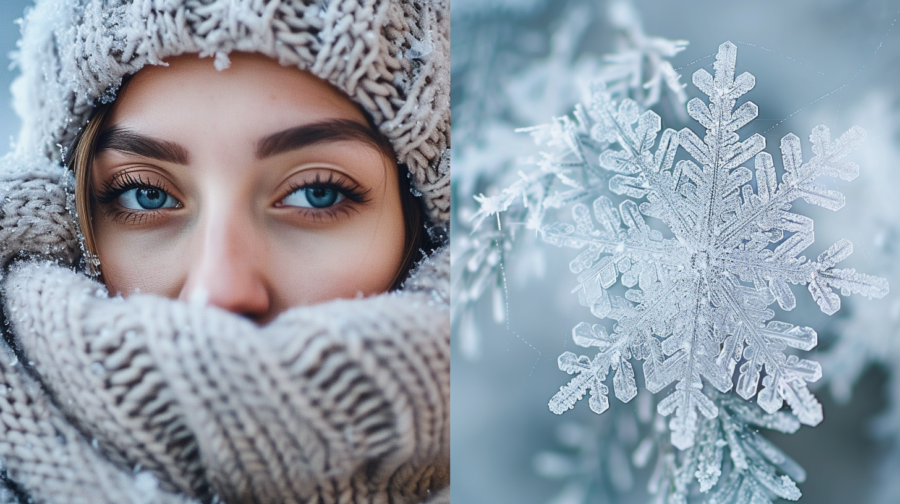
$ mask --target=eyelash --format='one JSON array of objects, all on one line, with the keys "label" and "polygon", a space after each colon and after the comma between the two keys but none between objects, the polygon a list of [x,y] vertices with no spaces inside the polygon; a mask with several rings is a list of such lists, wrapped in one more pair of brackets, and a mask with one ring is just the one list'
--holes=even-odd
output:
[{"label": "eyelash", "polygon": [[[316,173],[315,178],[312,182],[292,183],[283,196],[279,199],[279,203],[296,191],[309,188],[333,189],[343,194],[346,199],[354,203],[361,204],[368,202],[368,189],[364,190],[358,183],[329,170],[327,178],[323,180],[320,173]],[[341,214],[347,215],[351,211],[359,211],[354,206],[339,203],[329,207],[317,209],[298,207],[287,207],[295,211],[303,213],[312,220],[319,222],[325,217],[335,219]]]},{"label": "eyelash", "polygon": [[[124,224],[141,224],[149,218],[156,218],[162,210],[134,210],[122,208],[113,203],[124,193],[133,189],[157,189],[165,192],[171,196],[170,192],[164,184],[155,184],[146,180],[139,174],[135,176],[126,172],[106,182],[94,196],[95,200],[101,205],[103,214],[114,222],[120,222]],[[361,204],[368,202],[368,189],[364,190],[359,184],[330,170],[325,180],[320,173],[316,173],[315,178],[312,182],[293,183],[289,186],[289,190],[278,200],[280,202],[296,191],[309,188],[315,188],[334,189],[343,194],[346,199],[354,203]],[[309,218],[319,223],[325,217],[333,219],[338,218],[341,213],[345,215],[352,211],[359,211],[351,205],[336,204],[330,207],[318,209],[291,207],[295,211],[305,214]]]},{"label": "eyelash", "polygon": [[142,224],[146,219],[158,216],[162,210],[135,210],[123,208],[113,203],[124,193],[133,189],[157,189],[171,195],[165,184],[157,184],[147,181],[139,174],[135,176],[127,172],[116,176],[101,187],[93,197],[100,204],[102,213],[114,222],[120,222],[124,224]]}]

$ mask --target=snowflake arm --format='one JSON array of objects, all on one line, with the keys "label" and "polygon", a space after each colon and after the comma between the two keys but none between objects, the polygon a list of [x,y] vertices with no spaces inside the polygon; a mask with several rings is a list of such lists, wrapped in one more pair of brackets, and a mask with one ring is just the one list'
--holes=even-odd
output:
[{"label": "snowflake arm", "polygon": [[[779,413],[764,415],[744,402],[735,398],[719,397],[722,413],[717,421],[706,422],[701,431],[703,435],[698,447],[694,451],[699,452],[696,475],[700,484],[700,492],[707,492],[718,482],[718,487],[707,500],[707,504],[723,504],[735,502],[772,502],[777,498],[797,501],[801,495],[795,483],[805,481],[806,474],[802,468],[759,433],[758,427],[788,433],[795,433],[800,424],[787,413]],[[728,468],[722,467],[723,452],[726,446],[730,454]],[[724,468],[730,473],[724,481],[719,481]]]},{"label": "snowflake arm", "polygon": [[566,352],[559,357],[559,367],[570,374],[578,372],[577,376],[559,390],[550,403],[551,411],[559,414],[571,408],[590,388],[591,394],[589,402],[590,408],[596,413],[601,413],[609,407],[608,395],[609,389],[603,382],[611,368],[615,369],[614,386],[616,395],[622,402],[627,402],[637,395],[637,390],[633,368],[628,360],[627,342],[624,338],[612,339],[603,327],[598,325],[591,326],[582,322],[573,329],[573,338],[577,345],[588,348],[595,345],[600,351],[592,360],[584,356],[579,357],[571,352]]},{"label": "snowflake arm", "polygon": [[[705,396],[720,412],[715,418],[702,420],[699,425],[695,444],[674,454],[669,451],[658,427],[640,443],[634,454],[636,464],[642,467],[653,448],[658,452],[657,465],[649,485],[649,491],[657,496],[657,502],[698,502],[728,504],[736,502],[770,504],[779,498],[795,501],[801,496],[796,484],[805,481],[806,473],[799,465],[770,442],[760,432],[760,428],[793,434],[800,426],[798,420],[788,412],[768,414],[739,398],[710,390]],[[656,425],[663,417],[657,417]]]},{"label": "snowflake arm", "polygon": [[686,40],[670,40],[659,37],[652,37],[645,34],[639,15],[629,0],[610,1],[608,15],[619,39],[619,50],[614,54],[608,55],[604,58],[605,62],[600,74],[600,79],[607,83],[611,91],[616,95],[631,96],[640,102],[642,106],[649,107],[658,103],[665,90],[675,110],[680,111],[686,99],[683,85],[680,81],[680,76],[668,60],[685,49],[688,44]]}]

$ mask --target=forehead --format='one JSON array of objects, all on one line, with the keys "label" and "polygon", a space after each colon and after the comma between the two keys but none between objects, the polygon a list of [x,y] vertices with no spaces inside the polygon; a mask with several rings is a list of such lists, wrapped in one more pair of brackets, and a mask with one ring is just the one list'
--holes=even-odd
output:
[{"label": "forehead", "polygon": [[359,108],[341,92],[323,80],[297,68],[285,67],[262,55],[243,53],[231,53],[231,66],[221,71],[216,69],[211,58],[200,58],[196,55],[185,55],[168,59],[168,66],[148,66],[133,76],[120,92],[106,124],[127,126],[146,133],[166,137],[178,136],[189,141],[191,131],[261,137],[274,131],[329,119],[347,119],[366,124],[366,120]]}]

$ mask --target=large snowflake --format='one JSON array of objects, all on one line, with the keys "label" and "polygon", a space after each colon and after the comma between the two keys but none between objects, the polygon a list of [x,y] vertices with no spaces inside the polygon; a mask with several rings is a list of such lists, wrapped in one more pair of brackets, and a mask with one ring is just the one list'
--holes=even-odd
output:
[{"label": "large snowflake", "polygon": [[[589,128],[589,139],[601,148],[597,180],[608,180],[609,189],[620,197],[618,206],[605,194],[593,201],[592,209],[580,202],[573,207],[574,224],[556,223],[541,229],[545,242],[584,250],[569,265],[578,276],[578,300],[598,318],[616,321],[610,332],[601,324],[580,323],[572,329],[576,345],[598,348],[594,358],[566,352],[559,357],[559,368],[576,376],[549,401],[551,411],[560,414],[569,409],[590,390],[590,408],[599,414],[608,408],[608,389],[604,382],[612,369],[615,395],[626,403],[638,393],[631,359],[642,360],[647,390],[656,393],[675,383],[672,392],[658,403],[658,413],[669,417],[673,445],[683,449],[693,445],[700,413],[709,420],[718,416],[718,408],[703,389],[708,384],[724,393],[733,389],[746,400],[756,396],[760,407],[772,414],[786,401],[800,422],[814,426],[822,420],[821,406],[806,386],[821,377],[821,365],[786,351],[787,347],[808,351],[817,345],[815,330],[775,320],[770,305],[776,302],[786,311],[797,305],[790,284],[805,284],[823,312],[833,315],[841,304],[834,290],[879,298],[889,291],[886,280],[834,266],[853,252],[851,242],[841,239],[813,260],[800,255],[813,241],[813,220],[790,210],[795,199],[836,211],[844,205],[843,195],[816,183],[823,176],[852,180],[859,167],[842,159],[865,139],[865,131],[855,126],[834,141],[825,126],[815,127],[810,136],[814,157],[803,162],[800,139],[792,133],[781,139],[783,174],[779,183],[772,156],[765,152],[765,139],[757,133],[742,141],[736,132],[757,117],[758,107],[749,100],[736,108],[736,101],[755,86],[755,78],[747,72],[735,77],[736,47],[728,41],[719,47],[713,75],[702,69],[693,74],[693,84],[710,98],[708,104],[694,97],[687,105],[688,114],[707,130],[702,139],[690,129],[662,131],[660,117],[626,98],[617,104],[599,87],[579,120],[579,129]],[[554,166],[583,165],[584,146],[563,138],[556,143],[569,146]],[[644,216],[657,219],[671,231],[669,237],[649,225]],[[752,159],[755,173],[743,165]]]}]

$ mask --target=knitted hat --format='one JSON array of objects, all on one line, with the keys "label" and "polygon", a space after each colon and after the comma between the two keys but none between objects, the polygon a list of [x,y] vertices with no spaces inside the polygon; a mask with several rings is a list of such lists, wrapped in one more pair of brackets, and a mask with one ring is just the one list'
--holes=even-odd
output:
[{"label": "knitted hat", "polygon": [[421,193],[432,222],[445,226],[449,221],[450,190],[449,161],[450,114],[449,25],[449,1],[443,0],[41,0],[25,17],[17,62],[22,74],[13,85],[14,107],[24,122],[15,152],[22,154],[39,153],[58,162],[90,116],[95,105],[113,100],[123,78],[148,65],[161,64],[168,57],[189,53],[214,58],[217,69],[228,68],[230,51],[256,52],[271,57],[283,65],[304,69],[342,90],[371,115],[380,132],[391,142],[400,163],[405,163],[413,179],[416,194]]}]

